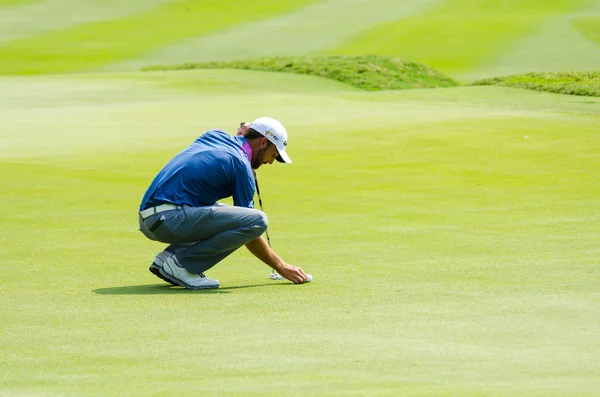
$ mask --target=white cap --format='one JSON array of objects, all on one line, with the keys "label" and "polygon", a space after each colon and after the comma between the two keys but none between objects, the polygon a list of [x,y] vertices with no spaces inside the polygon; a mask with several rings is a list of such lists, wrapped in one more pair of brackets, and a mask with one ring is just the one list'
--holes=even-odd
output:
[{"label": "white cap", "polygon": [[279,155],[276,159],[280,162],[291,163],[292,161],[286,152],[285,152],[287,144],[287,131],[278,120],[268,117],[261,117],[251,122],[250,128],[255,130],[264,136],[275,145],[278,151]]}]

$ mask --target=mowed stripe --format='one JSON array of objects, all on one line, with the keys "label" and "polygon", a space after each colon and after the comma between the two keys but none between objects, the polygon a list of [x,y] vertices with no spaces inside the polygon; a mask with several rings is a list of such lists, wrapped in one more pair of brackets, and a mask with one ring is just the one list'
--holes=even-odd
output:
[{"label": "mowed stripe", "polygon": [[380,26],[350,42],[328,51],[337,54],[355,54],[370,53],[378,55],[396,56],[424,63],[445,73],[456,73],[475,68],[498,57],[516,41],[525,36],[548,18],[578,9],[588,4],[587,0],[526,0],[507,0],[503,1],[491,0],[448,0],[437,7],[408,19]]},{"label": "mowed stripe", "polygon": [[[597,70],[600,63],[600,40],[596,42],[574,27],[573,15],[566,14],[549,19],[534,33],[516,43],[512,49],[493,61],[478,68],[470,70],[461,76],[453,75],[458,79],[473,81],[480,78],[518,74],[532,72],[557,72]],[[589,33],[593,35],[593,30]],[[590,28],[594,28],[593,24]]]},{"label": "mowed stripe", "polygon": [[217,1],[213,0],[198,1],[189,0],[170,3],[134,15],[82,25],[42,35],[6,43],[0,47],[0,74],[24,74],[59,73],[83,71],[109,63],[138,58],[159,47],[191,37],[209,33],[237,24],[269,17],[312,3],[317,0],[292,0],[284,2],[276,0],[264,0],[257,4],[240,0]]},{"label": "mowed stripe", "polygon": [[225,61],[264,56],[304,55],[339,45],[376,26],[411,16],[443,0],[416,0],[408,2],[404,0],[379,0],[359,1],[337,0],[323,0],[293,12],[237,26],[210,34],[197,37],[162,48],[140,59],[108,66],[110,70],[120,71],[127,70],[137,70],[145,66],[170,64],[194,61]]},{"label": "mowed stripe", "polygon": [[33,3],[38,1],[40,0],[0,0],[0,7],[10,6],[26,4]]},{"label": "mowed stripe", "polygon": [[572,21],[573,27],[584,35],[588,39],[597,43],[600,43],[600,16],[595,16],[593,17],[578,18]]},{"label": "mowed stripe", "polygon": [[21,2],[10,7],[0,7],[0,43],[35,36],[50,31],[69,28],[73,26],[116,18],[151,9],[161,4],[167,3],[172,0],[141,0],[123,2],[119,0],[91,0],[80,2],[75,6],[71,0],[43,0],[34,2]]}]

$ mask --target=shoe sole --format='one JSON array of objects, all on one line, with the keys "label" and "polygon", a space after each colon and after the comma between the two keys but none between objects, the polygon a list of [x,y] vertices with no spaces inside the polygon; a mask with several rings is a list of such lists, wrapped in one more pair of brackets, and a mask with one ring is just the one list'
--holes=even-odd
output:
[{"label": "shoe sole", "polygon": [[156,276],[169,283],[175,286],[179,286],[181,285],[165,277],[161,274],[161,267],[156,264],[157,263],[152,263],[152,264],[149,268],[150,272],[152,273]]},{"label": "shoe sole", "polygon": [[193,286],[173,277],[167,273],[160,267],[154,263],[150,266],[150,271],[158,277],[162,279],[175,286],[181,286],[187,289],[199,290],[202,289],[215,289],[219,288],[219,285],[213,286]]}]

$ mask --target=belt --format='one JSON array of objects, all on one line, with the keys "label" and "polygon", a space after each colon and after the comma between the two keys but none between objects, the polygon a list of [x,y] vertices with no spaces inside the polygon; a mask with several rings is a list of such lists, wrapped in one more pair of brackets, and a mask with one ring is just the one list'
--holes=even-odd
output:
[{"label": "belt", "polygon": [[163,204],[155,207],[151,207],[141,211],[139,213],[142,219],[145,219],[152,215],[162,212],[171,210],[180,209],[182,208],[182,206],[171,204]]}]

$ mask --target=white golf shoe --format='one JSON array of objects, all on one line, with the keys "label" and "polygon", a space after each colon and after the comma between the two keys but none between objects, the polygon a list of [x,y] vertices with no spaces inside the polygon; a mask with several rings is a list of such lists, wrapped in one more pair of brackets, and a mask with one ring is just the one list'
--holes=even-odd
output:
[{"label": "white golf shoe", "polygon": [[172,255],[164,260],[163,266],[159,270],[160,274],[170,283],[182,286],[189,289],[211,289],[218,288],[220,284],[217,280],[211,279],[204,276],[204,274],[194,274],[179,266],[176,262]]},{"label": "white golf shoe", "polygon": [[175,286],[179,286],[179,284],[167,278],[161,274],[161,269],[163,268],[164,264],[167,259],[171,254],[165,251],[160,251],[162,252],[158,253],[149,269],[153,274],[165,281]]}]

